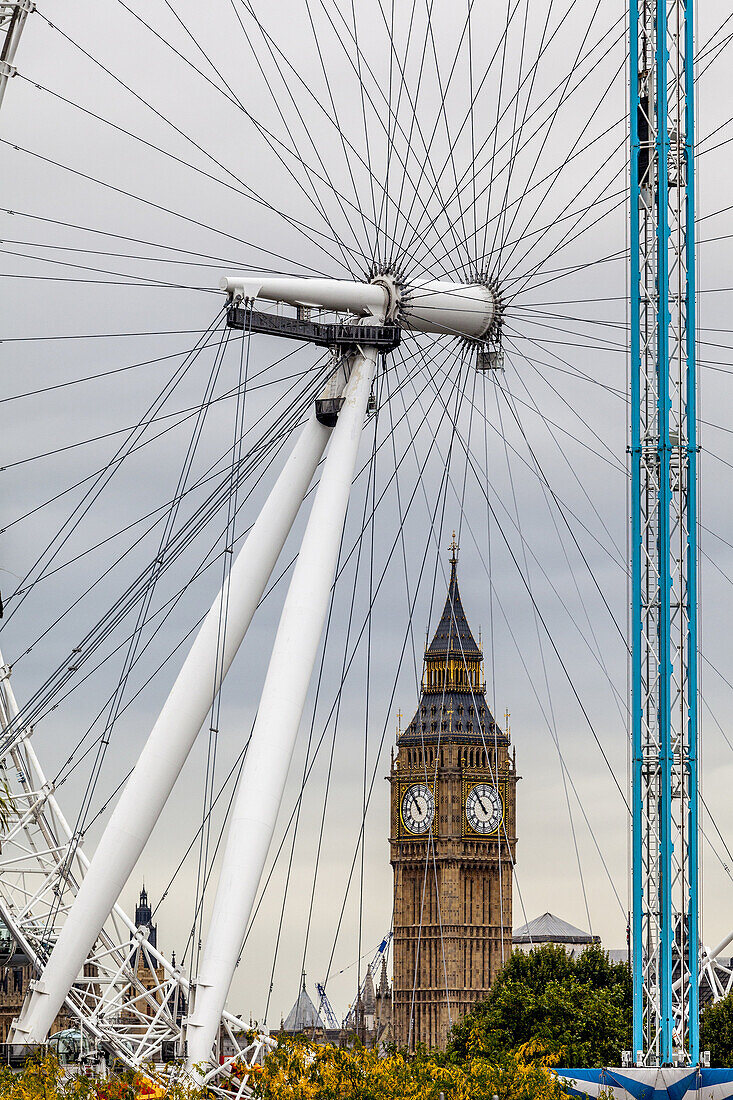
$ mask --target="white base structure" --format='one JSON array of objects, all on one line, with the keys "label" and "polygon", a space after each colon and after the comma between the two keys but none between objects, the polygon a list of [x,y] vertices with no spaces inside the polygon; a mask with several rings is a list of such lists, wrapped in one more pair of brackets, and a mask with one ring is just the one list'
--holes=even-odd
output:
[{"label": "white base structure", "polygon": [[377,357],[374,350],[368,347],[351,359],[349,380],[343,392],[343,404],[333,434],[280,622],[232,814],[215,902],[195,990],[193,1011],[186,1027],[189,1067],[209,1061],[273,834],[327,612],[363,424]]}]

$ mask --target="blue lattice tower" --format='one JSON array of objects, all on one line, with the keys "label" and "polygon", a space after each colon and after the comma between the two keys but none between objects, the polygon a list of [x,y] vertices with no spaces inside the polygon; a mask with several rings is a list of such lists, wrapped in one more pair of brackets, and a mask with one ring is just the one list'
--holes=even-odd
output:
[{"label": "blue lattice tower", "polygon": [[698,996],[699,916],[698,912],[697,507],[695,324],[693,16],[691,0],[632,0],[630,13],[631,163],[631,418],[632,526],[633,964],[634,1006],[633,1058],[638,1065],[696,1065],[699,1061]]}]

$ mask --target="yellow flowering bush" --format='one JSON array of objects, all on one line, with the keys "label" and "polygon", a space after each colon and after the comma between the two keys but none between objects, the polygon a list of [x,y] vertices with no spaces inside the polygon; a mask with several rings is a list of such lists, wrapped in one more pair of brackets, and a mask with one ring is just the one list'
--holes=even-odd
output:
[{"label": "yellow flowering bush", "polygon": [[6,1067],[0,1067],[0,1100],[163,1100],[195,1100],[202,1095],[200,1091],[192,1089],[183,1084],[175,1083],[168,1088],[162,1087],[144,1074],[127,1072],[112,1074],[103,1079],[70,1072],[67,1068],[61,1066],[54,1054],[48,1053],[39,1059],[29,1061],[21,1072],[14,1072]]},{"label": "yellow flowering bush", "polygon": [[[438,1052],[421,1052],[410,1058],[397,1051],[383,1056],[359,1046],[352,1049],[339,1049],[296,1039],[283,1039],[260,1067],[254,1067],[249,1080],[260,1100],[438,1100],[442,1092],[446,1100],[474,1100],[478,1097],[502,1100],[566,1100],[559,1080],[534,1058],[519,1051],[493,1061],[479,1055],[459,1063]],[[61,1067],[53,1055],[48,1055],[17,1073],[0,1067],[0,1100],[183,1100],[207,1100],[206,1093],[180,1082],[165,1088],[142,1073],[120,1073],[99,1079],[73,1074]]]},{"label": "yellow flowering bush", "polygon": [[339,1049],[294,1039],[281,1041],[251,1078],[256,1095],[264,1100],[395,1100],[438,1100],[442,1092],[447,1100],[474,1100],[478,1096],[503,1100],[564,1100],[565,1095],[557,1078],[544,1067],[516,1052],[492,1061],[482,1057],[470,1058],[461,1063],[451,1061],[440,1053],[420,1053],[411,1058],[397,1052],[381,1057],[375,1052],[363,1048]]}]

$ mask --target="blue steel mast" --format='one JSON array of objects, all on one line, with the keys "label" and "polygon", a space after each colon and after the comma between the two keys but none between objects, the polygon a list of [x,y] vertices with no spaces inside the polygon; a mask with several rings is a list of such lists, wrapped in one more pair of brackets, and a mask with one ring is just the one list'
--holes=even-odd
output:
[{"label": "blue steel mast", "polygon": [[697,473],[695,327],[693,17],[692,0],[632,0],[630,13],[631,259],[632,701],[633,1058],[638,1066],[699,1064],[698,992],[699,948],[697,633]]}]

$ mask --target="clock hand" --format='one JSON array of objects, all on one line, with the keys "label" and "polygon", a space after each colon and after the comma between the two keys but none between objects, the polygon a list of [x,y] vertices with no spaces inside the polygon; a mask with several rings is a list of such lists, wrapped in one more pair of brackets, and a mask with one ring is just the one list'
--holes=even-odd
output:
[{"label": "clock hand", "polygon": [[483,801],[477,791],[477,799],[480,805],[483,812],[488,815],[489,812]]}]

